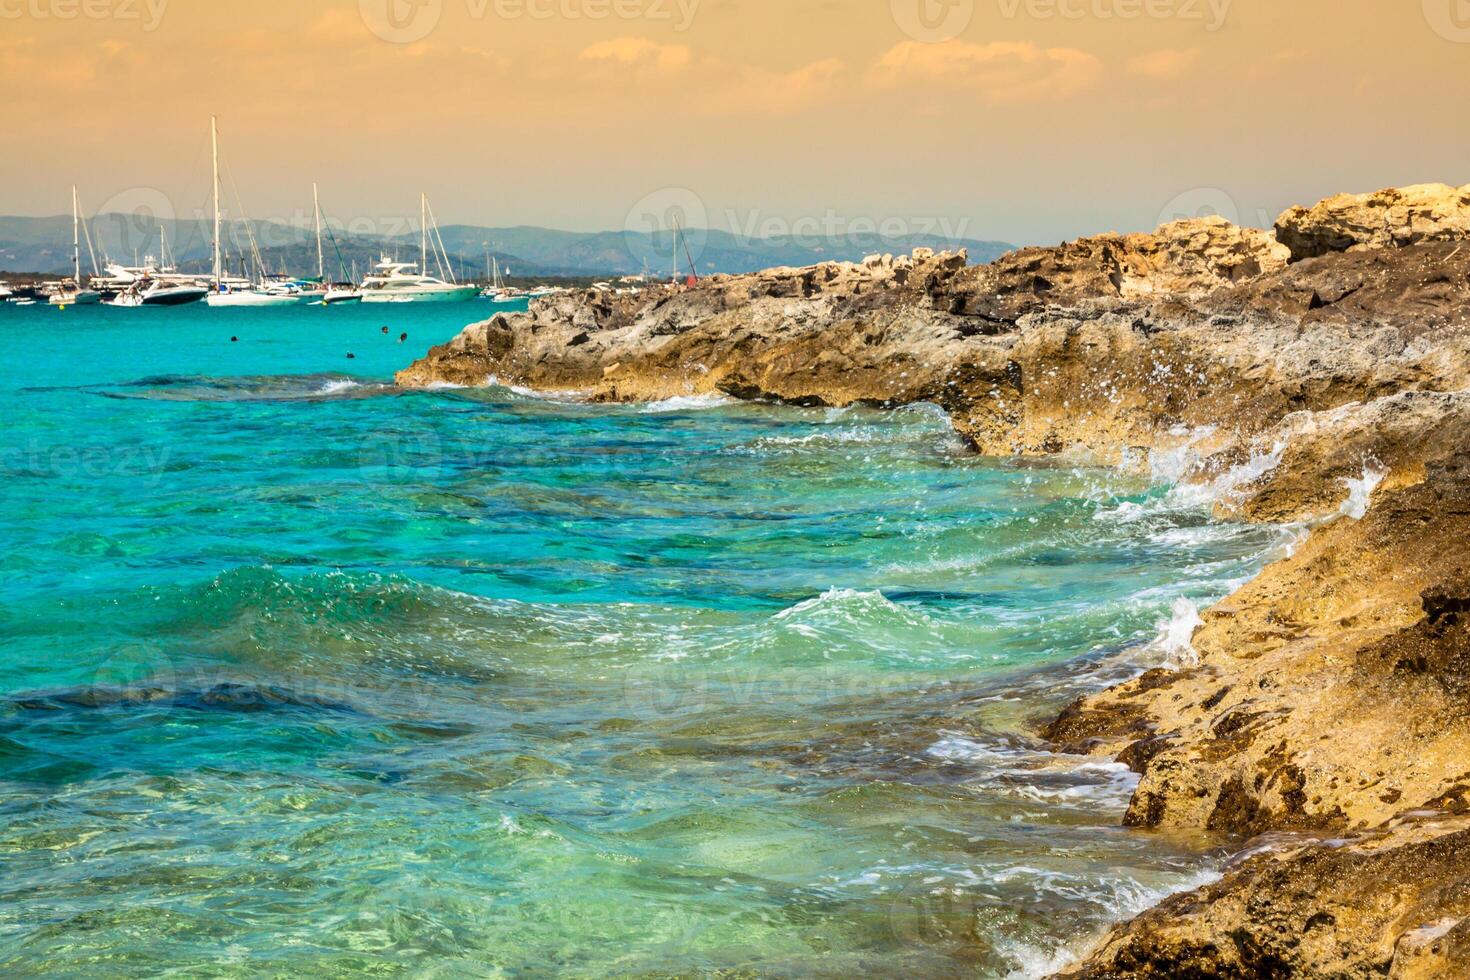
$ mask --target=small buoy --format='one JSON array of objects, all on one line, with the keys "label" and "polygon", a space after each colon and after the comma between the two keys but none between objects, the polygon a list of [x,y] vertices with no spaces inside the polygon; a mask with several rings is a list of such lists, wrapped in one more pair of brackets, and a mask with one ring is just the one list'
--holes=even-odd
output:
[{"label": "small buoy", "polygon": [[381,328],[381,332],[386,335],[389,334],[389,327],[385,325]]},{"label": "small buoy", "polygon": [[350,352],[348,352],[346,356],[348,360],[349,359],[355,359],[355,354]]},{"label": "small buoy", "polygon": [[230,339],[231,342],[234,343],[238,342],[238,336],[232,336]]},{"label": "small buoy", "polygon": [[401,343],[407,340],[408,334],[405,332],[400,335],[399,342]]}]

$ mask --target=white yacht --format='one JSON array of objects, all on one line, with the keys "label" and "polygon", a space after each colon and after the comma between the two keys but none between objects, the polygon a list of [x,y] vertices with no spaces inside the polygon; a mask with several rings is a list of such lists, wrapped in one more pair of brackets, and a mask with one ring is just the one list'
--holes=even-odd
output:
[{"label": "white yacht", "polygon": [[0,300],[8,300],[14,295],[13,291],[8,284],[4,282],[0,282]]},{"label": "white yacht", "polygon": [[375,273],[366,277],[361,285],[360,298],[368,303],[439,302],[457,302],[471,300],[479,294],[475,285],[462,285],[439,278],[419,273],[415,264],[395,262],[384,257],[375,268]]},{"label": "white yacht", "polygon": [[[361,285],[362,301],[372,303],[437,302],[459,302],[471,300],[479,295],[479,288],[472,284],[462,285],[455,281],[451,265],[426,195],[421,196],[421,262],[417,265],[397,262],[383,256],[374,273],[366,277]],[[428,275],[431,254],[440,272],[440,277]]]}]

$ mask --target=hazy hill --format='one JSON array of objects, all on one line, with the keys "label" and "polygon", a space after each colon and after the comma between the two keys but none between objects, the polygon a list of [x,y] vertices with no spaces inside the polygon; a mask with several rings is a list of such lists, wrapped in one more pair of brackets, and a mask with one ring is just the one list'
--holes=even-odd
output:
[{"label": "hazy hill", "polygon": [[[670,234],[615,231],[580,233],[526,226],[499,229],[451,224],[440,231],[456,273],[461,278],[484,277],[487,250],[517,277],[621,275],[648,270],[661,276],[672,273],[673,245]],[[916,235],[900,238],[858,234],[836,238],[748,238],[717,230],[692,229],[687,232],[688,247],[701,274],[749,272],[780,265],[805,265],[826,260],[858,260],[871,253],[906,253],[917,247],[968,248],[973,262],[989,261],[1012,247],[1006,243]],[[186,271],[208,271],[212,228],[208,222],[106,214],[91,220],[97,253],[124,264],[160,253],[160,224],[175,262]],[[0,270],[60,272],[71,268],[71,216],[36,218],[0,216]],[[384,254],[416,262],[421,248],[417,231],[393,237],[346,232],[337,224],[325,248],[328,277],[339,277],[339,263],[351,276],[355,264],[359,275]],[[274,271],[313,275],[317,266],[314,233],[309,229],[276,223],[254,222],[250,224],[267,266]],[[227,236],[230,269],[238,269],[249,248],[244,224],[235,222]],[[82,250],[84,272],[90,271],[90,258],[84,242]]]}]

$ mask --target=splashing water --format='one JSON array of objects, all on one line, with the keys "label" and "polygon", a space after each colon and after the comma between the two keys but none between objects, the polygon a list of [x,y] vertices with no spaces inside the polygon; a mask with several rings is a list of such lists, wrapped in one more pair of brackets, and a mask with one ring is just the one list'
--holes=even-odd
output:
[{"label": "splashing water", "polygon": [[1355,520],[1361,520],[1365,517],[1370,506],[1373,493],[1387,476],[1387,470],[1377,464],[1370,462],[1365,464],[1363,474],[1358,478],[1345,478],[1340,481],[1348,488],[1348,494],[1339,511],[1340,515]]},{"label": "splashing water", "polygon": [[1034,731],[1072,697],[1182,654],[1198,610],[1253,573],[1279,532],[1217,523],[1197,503],[1119,474],[969,457],[935,410],[816,410],[675,401],[645,409],[565,403],[497,388],[404,393],[386,384],[393,368],[457,331],[465,309],[212,311],[4,311],[0,665],[0,844],[6,856],[0,958],[4,973],[362,973],[613,976],[744,971],[771,976],[1005,976],[1057,965],[1099,928],[1211,873],[1219,841],[1134,834],[1118,826],[1135,778],[1121,765],[1051,753]]}]

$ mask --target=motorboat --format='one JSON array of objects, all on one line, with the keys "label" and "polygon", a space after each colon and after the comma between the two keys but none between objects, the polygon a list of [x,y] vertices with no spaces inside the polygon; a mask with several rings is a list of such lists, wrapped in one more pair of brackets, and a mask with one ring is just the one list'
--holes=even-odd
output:
[{"label": "motorboat", "polygon": [[364,299],[362,292],[353,285],[334,285],[328,288],[321,301],[325,305],[333,305],[347,303],[360,302]]},{"label": "motorboat", "polygon": [[370,303],[460,302],[474,299],[480,291],[473,285],[462,285],[416,271],[419,267],[411,263],[396,262],[384,257],[375,268],[375,273],[364,278],[360,293],[362,301]]},{"label": "motorboat", "polygon": [[[421,256],[419,265],[398,262],[383,256],[374,273],[366,277],[361,286],[362,300],[369,303],[458,302],[473,300],[481,291],[474,284],[459,284],[454,278],[451,264],[426,194],[421,194]],[[429,262],[432,255],[440,273],[438,277],[428,274]]]},{"label": "motorboat", "polygon": [[185,305],[204,300],[210,293],[208,288],[196,280],[166,275],[156,277],[145,275],[121,291],[109,304],[117,307],[132,308],[148,306],[164,307]]},{"label": "motorboat", "polygon": [[53,283],[49,283],[42,287],[41,294],[45,295],[50,305],[58,306],[83,305],[93,305],[101,302],[103,296],[98,290],[81,287],[76,279],[68,279]]}]

